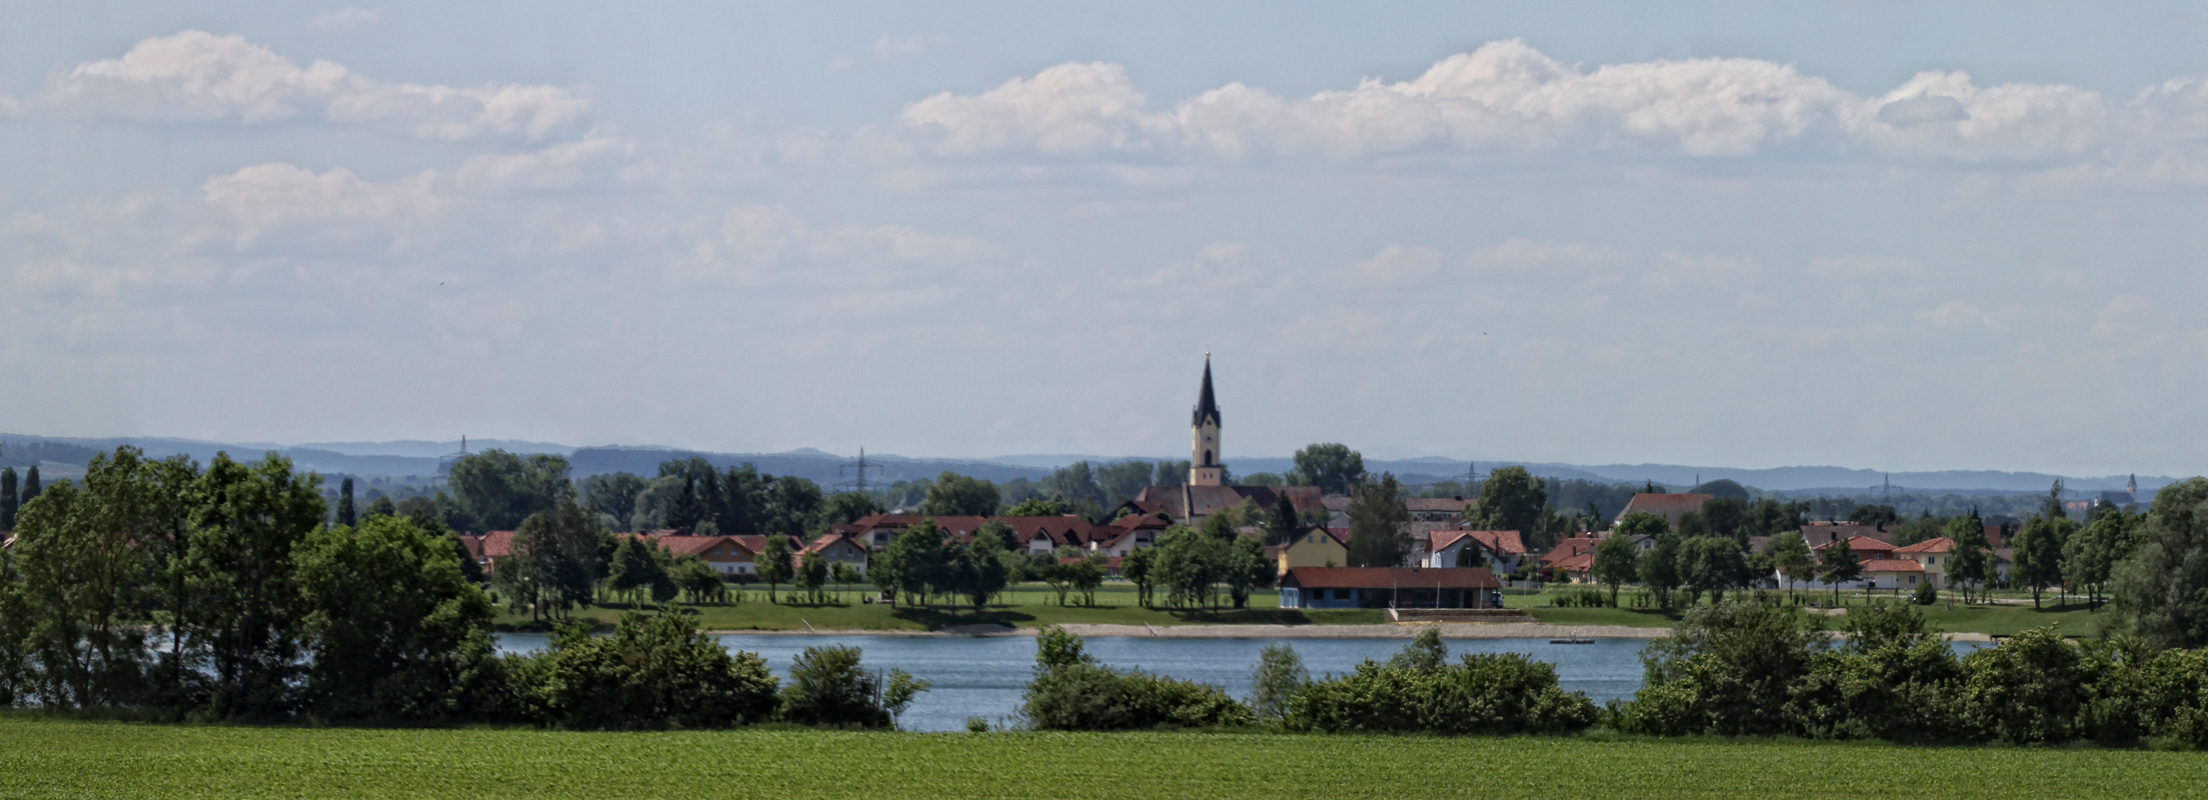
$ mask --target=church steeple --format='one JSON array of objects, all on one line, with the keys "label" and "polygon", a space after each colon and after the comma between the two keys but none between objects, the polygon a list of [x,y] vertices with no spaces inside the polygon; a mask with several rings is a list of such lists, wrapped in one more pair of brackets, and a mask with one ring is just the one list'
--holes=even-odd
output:
[{"label": "church steeple", "polygon": [[1214,394],[1209,358],[1207,353],[1198,402],[1192,414],[1192,445],[1189,484],[1193,486],[1217,486],[1224,484],[1224,468],[1220,458],[1220,414]]},{"label": "church steeple", "polygon": [[1192,426],[1202,426],[1208,422],[1213,425],[1219,425],[1220,417],[1214,394],[1211,370],[1207,352],[1198,401],[1193,413]]}]

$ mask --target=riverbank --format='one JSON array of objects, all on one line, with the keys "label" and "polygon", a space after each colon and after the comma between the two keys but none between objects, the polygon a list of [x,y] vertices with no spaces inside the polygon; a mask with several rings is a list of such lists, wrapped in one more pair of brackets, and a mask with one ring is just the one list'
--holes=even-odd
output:
[{"label": "riverbank", "polygon": [[[1445,639],[1652,639],[1668,635],[1668,628],[1592,625],[1555,625],[1536,622],[1498,623],[1304,624],[1183,624],[1163,626],[1112,624],[1063,624],[1067,631],[1082,637],[1120,637],[1200,639],[1408,639],[1429,628],[1438,628]],[[748,629],[707,631],[719,635],[883,635],[906,636],[994,636],[1033,637],[1039,628],[992,625],[962,625],[932,631],[853,629],[753,630]]]},{"label": "riverbank", "polygon": [[[1114,798],[1130,796],[1252,798],[1586,797],[1642,800],[1745,795],[1774,798],[1873,796],[1885,798],[2172,797],[2199,793],[2200,754],[2125,750],[2045,748],[1932,748],[1781,740],[1433,737],[1172,732],[928,734],[756,729],[710,732],[588,733],[509,729],[339,729],[131,724],[0,718],[0,796],[29,798],[526,797],[622,800],[626,798],[772,795],[779,798]],[[1476,764],[1478,769],[1412,769],[1418,764]]]}]

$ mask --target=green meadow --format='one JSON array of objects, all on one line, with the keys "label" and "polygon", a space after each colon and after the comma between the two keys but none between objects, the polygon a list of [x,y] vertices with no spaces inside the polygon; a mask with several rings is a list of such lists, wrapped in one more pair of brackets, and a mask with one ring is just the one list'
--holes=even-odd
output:
[{"label": "green meadow", "polygon": [[25,798],[571,797],[592,799],[732,797],[819,798],[1113,798],[1472,797],[1677,798],[1700,797],[2062,798],[2198,796],[2208,779],[2208,754],[2147,751],[2008,748],[1953,749],[1784,741],[1429,738],[1218,733],[1057,734],[1053,733],[913,734],[798,730],[644,733],[588,733],[503,729],[406,730],[152,725],[18,718],[0,718],[0,797]]}]

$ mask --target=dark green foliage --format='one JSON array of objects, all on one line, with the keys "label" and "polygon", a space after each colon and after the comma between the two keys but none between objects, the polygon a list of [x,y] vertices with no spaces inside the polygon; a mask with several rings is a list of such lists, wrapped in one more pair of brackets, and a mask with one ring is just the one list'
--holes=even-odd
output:
[{"label": "dark green foliage", "polygon": [[357,524],[358,520],[354,498],[354,483],[352,477],[347,477],[342,480],[338,505],[336,511],[336,524],[340,526],[351,527]]},{"label": "dark green foliage", "polygon": [[791,667],[789,681],[781,690],[779,717],[800,724],[840,727],[885,728],[890,726],[893,716],[883,705],[884,677],[861,669],[859,648],[843,646],[809,647],[796,657]]},{"label": "dark green foliage", "polygon": [[1385,665],[1366,660],[1352,674],[1308,683],[1289,701],[1284,722],[1289,729],[1334,733],[1411,732],[1450,735],[1506,735],[1526,733],[1572,733],[1589,728],[1600,714],[1584,693],[1562,691],[1552,665],[1532,661],[1521,654],[1467,654],[1457,666],[1445,663],[1446,652],[1436,631],[1428,628]]},{"label": "dark green foliage", "polygon": [[787,537],[768,535],[760,553],[755,556],[755,574],[760,580],[768,583],[770,588],[770,602],[779,602],[775,594],[780,584],[791,582],[795,576],[795,569]]},{"label": "dark green foliage", "polygon": [[1931,580],[1923,580],[1912,593],[1911,602],[1920,606],[1930,606],[1939,603],[1939,593]]},{"label": "dark green foliage", "polygon": [[434,722],[469,718],[475,701],[495,694],[496,664],[490,633],[493,610],[488,598],[462,575],[460,561],[443,537],[429,534],[398,518],[374,517],[355,528],[318,529],[295,552],[296,579],[301,591],[305,640],[313,656],[307,671],[305,707],[320,718]]},{"label": "dark green foliage", "polygon": [[1253,672],[1251,693],[1248,704],[1257,720],[1267,722],[1275,722],[1283,719],[1293,699],[1310,681],[1310,676],[1300,657],[1289,644],[1274,642],[1266,645],[1261,652],[1259,663]]},{"label": "dark green foliage", "polygon": [[1796,732],[1815,738],[1874,738],[1898,741],[1946,741],[1967,738],[1968,725],[1959,717],[1960,701],[1956,685],[1963,672],[1942,638],[1913,607],[1870,607],[1852,608],[1842,627],[1847,637],[1839,647],[1815,654],[1809,673],[1791,688],[1784,712]]},{"label": "dark green foliage", "polygon": [[1505,467],[1494,470],[1480,486],[1478,505],[1474,511],[1478,519],[1467,520],[1472,530],[1519,530],[1529,552],[1545,552],[1556,543],[1543,522],[1549,499],[1545,483],[1532,477],[1524,467]]},{"label": "dark green foliage", "polygon": [[1393,475],[1385,473],[1378,482],[1367,481],[1357,487],[1347,513],[1350,521],[1350,539],[1347,545],[1347,567],[1398,567],[1408,555],[1411,545],[1405,526],[1411,519],[1400,493],[1400,487]]},{"label": "dark green foliage", "polygon": [[1322,494],[1338,496],[1351,494],[1353,489],[1367,481],[1361,454],[1340,443],[1317,443],[1298,450],[1293,457],[1295,468],[1286,478],[1291,485],[1304,485],[1320,487]]},{"label": "dark green foliage", "polygon": [[0,468],[0,531],[14,531],[20,501],[19,496],[18,476],[13,467]]},{"label": "dark green foliage", "polygon": [[919,513],[932,516],[984,516],[996,514],[1000,503],[1000,497],[996,487],[988,481],[964,476],[947,471],[940,474],[928,491]]},{"label": "dark green foliage", "polygon": [[1628,732],[1658,735],[1769,735],[1786,731],[1785,718],[1779,713],[1788,698],[1788,688],[1808,673],[1814,656],[1826,647],[1825,636],[1807,624],[1795,607],[1760,601],[1701,607],[1690,610],[1670,636],[1653,642],[1644,650],[1645,685],[1623,709],[1617,724]]},{"label": "dark green foliage", "polygon": [[2188,648],[2208,647],[2208,479],[2194,478],[2165,487],[2157,493],[2144,524],[2144,542],[2117,568],[2113,593],[2117,609],[2137,634],[2156,646]]},{"label": "dark green foliage", "polygon": [[556,503],[572,497],[573,489],[568,477],[568,462],[561,456],[540,454],[523,457],[497,448],[461,458],[452,465],[448,482],[451,507],[447,523],[467,531],[513,530],[531,515],[551,510]]},{"label": "dark green foliage", "polygon": [[1213,727],[1251,724],[1256,720],[1249,708],[1231,698],[1217,687],[1161,677],[1138,670],[1121,672],[1095,663],[1084,651],[1079,639],[1052,625],[1039,632],[1036,674],[1023,695],[1022,713],[1031,727],[1043,730],[1120,730],[1165,727]]},{"label": "dark green foliage", "polygon": [[189,540],[180,569],[189,601],[178,614],[185,644],[190,652],[204,653],[210,674],[208,710],[220,717],[266,718],[285,715],[293,711],[293,689],[298,672],[304,611],[292,566],[293,550],[324,521],[326,512],[317,476],[295,474],[288,460],[273,453],[248,467],[219,454],[198,479],[194,493],[202,500],[191,516]]},{"label": "dark green foliage", "polygon": [[586,624],[562,626],[544,652],[506,658],[515,693],[534,720],[546,726],[579,729],[639,729],[728,727],[766,720],[775,711],[777,682],[758,655],[746,652],[732,655],[683,615],[631,613],[623,617],[612,636],[594,637]]},{"label": "dark green foliage", "polygon": [[528,608],[533,616],[560,615],[589,601],[595,581],[602,575],[604,556],[611,555],[606,533],[597,527],[595,519],[570,499],[562,499],[548,512],[537,513],[524,520],[515,536],[512,554],[497,566],[497,577],[503,592],[519,607]]},{"label": "dark green foliage", "polygon": [[578,482],[583,498],[583,502],[592,512],[610,517],[624,526],[633,518],[638,497],[646,488],[646,480],[636,475],[623,472],[588,476]]}]

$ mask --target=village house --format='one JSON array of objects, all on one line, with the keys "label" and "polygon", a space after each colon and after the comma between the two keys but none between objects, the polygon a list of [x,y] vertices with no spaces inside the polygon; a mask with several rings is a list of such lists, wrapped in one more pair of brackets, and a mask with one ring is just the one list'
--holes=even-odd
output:
[{"label": "village house", "polygon": [[1417,565],[1429,568],[1442,568],[1455,567],[1466,547],[1479,550],[1484,565],[1494,573],[1506,575],[1515,573],[1526,552],[1519,531],[1492,531],[1444,530],[1431,532],[1426,535],[1425,556]]},{"label": "village house", "polygon": [[1346,546],[1349,534],[1347,529],[1312,526],[1300,531],[1283,544],[1269,549],[1274,551],[1279,574],[1284,575],[1294,568],[1311,567],[1342,567],[1348,564]]},{"label": "village house", "polygon": [[836,563],[851,566],[862,576],[867,572],[869,549],[843,533],[829,533],[803,546],[796,554],[799,558],[806,554],[814,554],[827,563],[832,571]]},{"label": "village house", "polygon": [[1500,584],[1486,568],[1450,568],[1440,569],[1404,568],[1299,567],[1288,570],[1279,580],[1281,609],[1405,608],[1497,608]]}]

